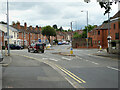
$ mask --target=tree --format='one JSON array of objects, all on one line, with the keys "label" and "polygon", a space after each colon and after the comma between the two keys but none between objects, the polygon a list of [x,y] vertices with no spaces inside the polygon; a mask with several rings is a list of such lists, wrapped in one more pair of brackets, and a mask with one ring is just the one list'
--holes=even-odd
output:
[{"label": "tree", "polygon": [[63,31],[62,25],[59,29],[59,31]]},{"label": "tree", "polygon": [[88,30],[88,32],[94,29],[95,27],[95,25],[91,26],[93,25],[89,25],[88,26],[88,27],[86,25],[84,30],[83,28],[82,38],[87,38],[87,28]]},{"label": "tree", "polygon": [[56,24],[52,26],[54,27],[53,28],[56,30],[58,29]]},{"label": "tree", "polygon": [[48,39],[50,44],[50,36],[56,36],[56,32],[53,27],[49,26],[44,26],[46,27],[42,27],[42,36],[43,34],[45,37],[45,34]]},{"label": "tree", "polygon": [[112,2],[106,2],[102,1],[104,2],[99,2],[99,4],[101,7],[102,8],[106,9],[105,10],[104,15],[108,13],[109,11],[110,13],[111,7],[111,6],[114,2],[116,4],[118,2],[120,2],[120,1],[116,0],[112,0]]},{"label": "tree", "polygon": [[12,21],[12,25],[16,24],[14,23],[16,22]]},{"label": "tree", "polygon": [[80,34],[77,33],[79,32],[76,32],[73,34],[73,38],[81,38],[83,36]]}]

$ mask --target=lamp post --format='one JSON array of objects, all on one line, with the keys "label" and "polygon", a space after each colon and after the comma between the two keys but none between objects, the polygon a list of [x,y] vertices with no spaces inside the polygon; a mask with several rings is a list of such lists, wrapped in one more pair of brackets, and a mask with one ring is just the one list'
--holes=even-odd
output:
[{"label": "lamp post", "polygon": [[86,38],[87,42],[87,49],[88,47],[88,11],[80,11],[82,12],[86,12],[87,16],[86,19],[87,17],[87,40]]},{"label": "lamp post", "polygon": [[[110,31],[110,12],[108,12],[108,38],[107,36],[108,44],[108,51],[110,54],[110,44],[111,40]],[[110,3],[108,0],[108,8],[110,4]]]},{"label": "lamp post", "polygon": [[7,1],[7,37],[8,49],[8,56],[10,56],[10,51],[9,38],[9,11],[8,0]]}]

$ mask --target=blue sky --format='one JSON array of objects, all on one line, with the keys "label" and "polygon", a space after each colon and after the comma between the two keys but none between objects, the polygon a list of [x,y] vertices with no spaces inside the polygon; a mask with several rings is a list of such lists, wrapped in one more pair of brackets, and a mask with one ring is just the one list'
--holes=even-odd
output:
[{"label": "blue sky", "polygon": [[[57,24],[59,28],[61,25],[63,28],[64,29],[69,29],[70,27],[70,22],[72,21],[76,21],[74,22],[73,23],[73,29],[79,29],[84,28],[84,27],[86,24],[86,14],[85,12],[81,12],[82,10],[86,11],[86,9],[89,13],[89,24],[94,25],[100,25],[105,20],[107,20],[107,15],[104,15],[104,9],[101,9],[98,2],[95,1],[97,0],[92,0],[91,2],[87,3],[84,2],[84,0],[35,0],[33,3],[33,0],[19,0],[19,2],[18,2],[15,0],[12,1],[10,0],[11,2],[9,3],[10,11],[9,10],[10,16],[10,25],[12,21],[16,21],[14,22],[20,21],[23,26],[24,21],[25,23],[26,21],[29,27],[29,25],[36,26],[36,25],[41,26],[51,25]],[[1,8],[0,9],[1,10],[0,15],[0,21],[5,21],[6,23],[6,4],[5,2],[1,2],[0,5]],[[113,3],[112,8],[110,15],[112,17],[118,10],[118,4],[114,4]]]}]

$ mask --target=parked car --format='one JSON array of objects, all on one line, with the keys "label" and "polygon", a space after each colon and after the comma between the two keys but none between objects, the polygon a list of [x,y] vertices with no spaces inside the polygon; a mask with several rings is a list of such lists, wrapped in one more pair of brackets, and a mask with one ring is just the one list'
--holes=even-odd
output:
[{"label": "parked car", "polygon": [[[23,49],[23,47],[19,45],[15,44],[10,44],[10,49]],[[8,47],[7,46],[7,48],[8,48]]]},{"label": "parked car", "polygon": [[62,42],[58,42],[58,45],[62,45]]},{"label": "parked car", "polygon": [[62,44],[67,45],[69,44],[69,42],[63,41],[62,40]]},{"label": "parked car", "polygon": [[44,43],[37,43],[33,44],[33,43],[29,46],[28,47],[28,52],[34,51],[32,52],[38,52],[38,54],[41,50],[41,53],[44,53]]}]

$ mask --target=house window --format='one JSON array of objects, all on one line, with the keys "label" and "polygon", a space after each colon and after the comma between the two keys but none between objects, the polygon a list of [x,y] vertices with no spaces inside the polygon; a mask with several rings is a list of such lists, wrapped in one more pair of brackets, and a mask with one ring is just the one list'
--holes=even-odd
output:
[{"label": "house window", "polygon": [[7,36],[7,32],[3,34],[5,35],[3,36]]},{"label": "house window", "polygon": [[100,31],[98,31],[98,35],[100,35]]},{"label": "house window", "polygon": [[14,39],[15,37],[15,31],[14,33]]},{"label": "house window", "polygon": [[114,30],[115,28],[115,23],[114,25]]},{"label": "house window", "polygon": [[115,39],[119,39],[119,33],[115,33]]}]

